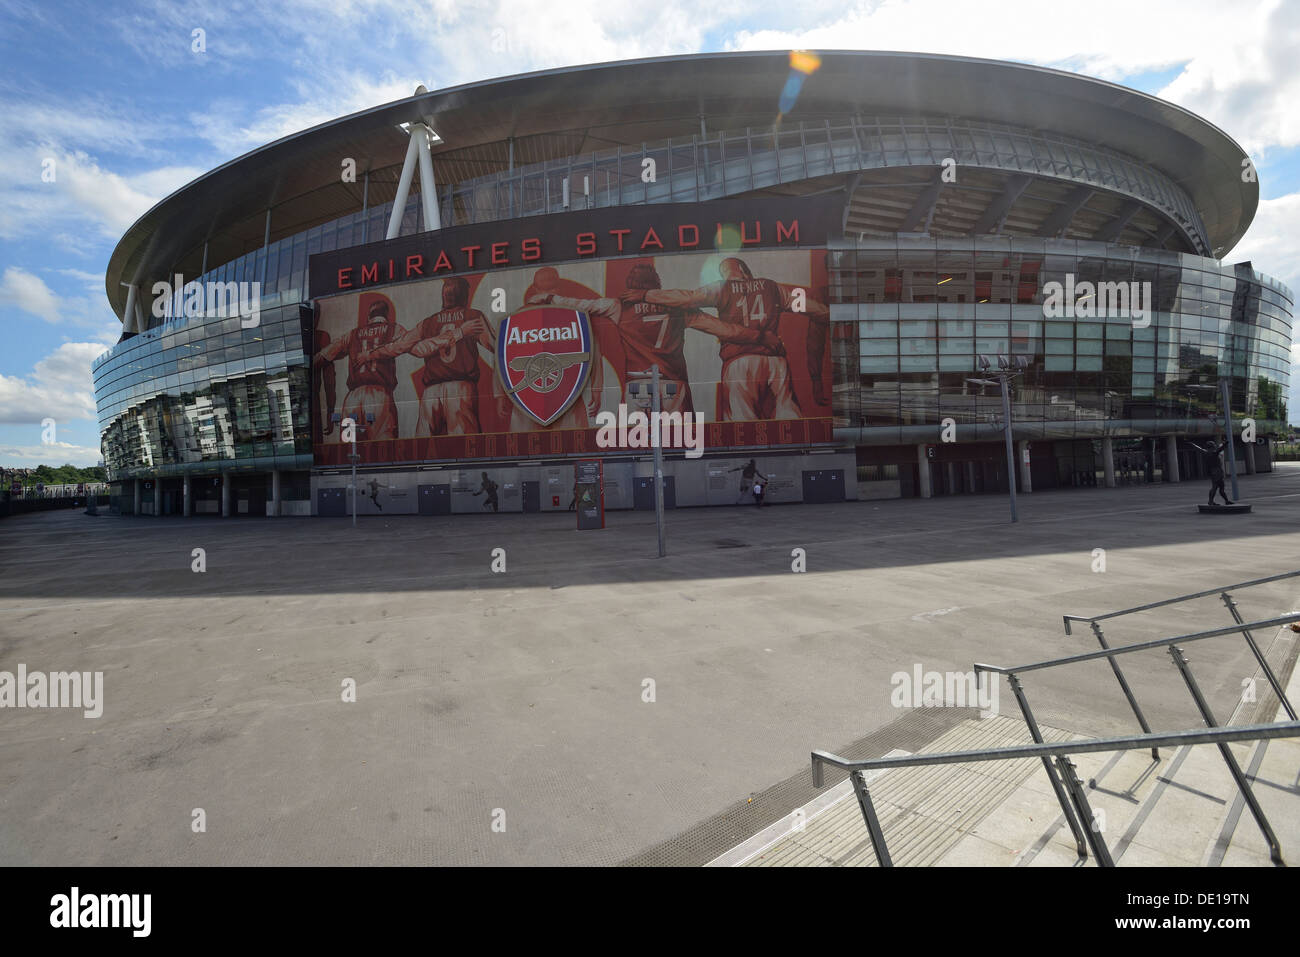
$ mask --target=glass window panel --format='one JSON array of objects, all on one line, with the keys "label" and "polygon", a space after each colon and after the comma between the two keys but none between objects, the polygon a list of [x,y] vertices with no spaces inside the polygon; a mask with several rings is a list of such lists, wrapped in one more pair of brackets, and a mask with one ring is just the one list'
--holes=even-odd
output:
[{"label": "glass window panel", "polygon": [[903,356],[899,358],[901,372],[918,371],[937,371],[937,358],[933,356]]},{"label": "glass window panel", "polygon": [[865,339],[859,341],[859,355],[864,356],[873,356],[898,355],[898,341],[893,339],[885,340]]},{"label": "glass window panel", "polygon": [[897,321],[864,321],[859,323],[859,335],[864,338],[896,338],[899,327]]},{"label": "glass window panel", "polygon": [[897,357],[862,357],[859,361],[860,372],[864,374],[875,374],[897,372]]},{"label": "glass window panel", "polygon": [[937,305],[933,303],[901,303],[898,307],[898,314],[900,319],[919,319],[932,318],[937,315]]}]

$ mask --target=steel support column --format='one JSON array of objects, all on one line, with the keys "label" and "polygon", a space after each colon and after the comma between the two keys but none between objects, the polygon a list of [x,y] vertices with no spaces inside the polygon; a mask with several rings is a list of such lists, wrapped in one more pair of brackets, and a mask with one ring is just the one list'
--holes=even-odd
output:
[{"label": "steel support column", "polygon": [[401,221],[408,198],[411,182],[418,164],[419,138],[416,134],[416,125],[411,126],[407,150],[385,237],[387,239],[396,238],[400,231]]}]

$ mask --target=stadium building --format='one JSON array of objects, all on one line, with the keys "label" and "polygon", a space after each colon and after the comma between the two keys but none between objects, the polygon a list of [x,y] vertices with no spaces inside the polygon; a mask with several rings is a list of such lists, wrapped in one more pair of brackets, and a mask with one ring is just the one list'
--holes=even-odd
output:
[{"label": "stadium building", "polygon": [[[737,502],[743,463],[755,458],[772,502],[948,495],[1051,488],[1185,480],[1202,475],[1201,444],[1221,429],[1220,382],[1226,379],[1234,417],[1253,425],[1254,442],[1235,441],[1239,472],[1268,471],[1272,436],[1285,430],[1293,295],[1283,285],[1228,255],[1252,220],[1260,193],[1248,156],[1227,134],[1177,106],[1103,81],[1025,65],[914,53],[776,53],[681,56],[548,71],[414,95],[289,136],[215,169],[158,203],[124,234],[109,262],[105,287],[124,334],[93,366],[103,454],[123,514],[345,515],[354,465],[360,514],[565,510],[573,501],[575,460],[601,459],[607,507],[652,507],[651,453],[634,428],[649,402],[644,370],[660,367],[662,409],[689,425],[666,452],[666,498],[674,506]],[[1008,476],[1000,397],[979,358],[1009,366],[1016,474]]]}]

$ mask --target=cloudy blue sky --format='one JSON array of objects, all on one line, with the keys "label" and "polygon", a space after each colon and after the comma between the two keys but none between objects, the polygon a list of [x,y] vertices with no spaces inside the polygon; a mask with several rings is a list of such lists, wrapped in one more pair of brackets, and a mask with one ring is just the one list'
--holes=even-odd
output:
[{"label": "cloudy blue sky", "polygon": [[[1227,260],[1246,260],[1300,290],[1300,35],[1300,3],[1268,0],[1095,0],[1083,5],[1042,0],[804,0],[800,3],[660,0],[305,0],[137,3],[0,0],[0,330],[0,465],[95,464],[100,458],[89,366],[121,331],[104,293],[104,271],[117,238],[150,205],[199,174],[271,140],[332,118],[410,94],[418,83],[438,87],[543,68],[645,56],[724,50],[843,49],[924,51],[1019,61],[1085,73],[1160,96],[1194,111],[1228,132],[1253,156],[1263,199],[1253,226]],[[48,417],[57,422],[56,446],[42,446],[40,421]],[[1294,366],[1290,406],[1300,410],[1300,368]],[[193,30],[205,31],[206,53],[192,52]],[[46,160],[54,160],[55,182],[42,182]]]}]

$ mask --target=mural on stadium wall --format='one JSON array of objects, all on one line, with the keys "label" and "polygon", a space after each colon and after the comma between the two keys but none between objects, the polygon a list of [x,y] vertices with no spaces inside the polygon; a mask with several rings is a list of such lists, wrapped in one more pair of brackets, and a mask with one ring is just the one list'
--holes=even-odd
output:
[{"label": "mural on stadium wall", "polygon": [[804,248],[677,254],[531,266],[421,280],[336,295],[318,301],[314,335],[313,406],[315,464],[322,466],[347,465],[351,448],[342,442],[342,419],[357,421],[357,453],[365,464],[608,453],[596,443],[598,414],[647,408],[646,389],[633,374],[658,363],[664,383],[663,411],[691,413],[704,424],[705,449],[800,446],[831,441],[831,374],[825,250]]}]

